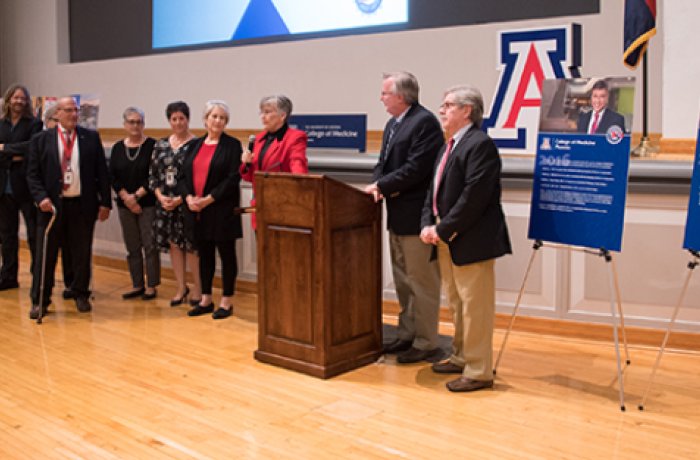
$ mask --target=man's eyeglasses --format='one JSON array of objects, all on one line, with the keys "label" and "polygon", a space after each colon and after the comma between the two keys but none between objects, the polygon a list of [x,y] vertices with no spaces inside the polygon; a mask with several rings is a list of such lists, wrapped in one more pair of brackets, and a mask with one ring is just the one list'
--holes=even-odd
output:
[{"label": "man's eyeglasses", "polygon": [[138,119],[140,120],[130,119],[132,120],[127,119],[126,121],[125,119],[125,123],[131,125],[139,125],[143,124],[143,120]]},{"label": "man's eyeglasses", "polygon": [[460,104],[453,102],[444,102],[438,107],[442,110],[446,110],[451,108],[460,106]]}]

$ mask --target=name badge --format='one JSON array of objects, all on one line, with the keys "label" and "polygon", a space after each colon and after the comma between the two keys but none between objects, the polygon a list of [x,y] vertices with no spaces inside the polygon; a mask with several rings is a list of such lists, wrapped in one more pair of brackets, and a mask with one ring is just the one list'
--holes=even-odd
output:
[{"label": "name badge", "polygon": [[175,171],[171,168],[169,168],[166,172],[166,177],[165,181],[167,186],[172,187],[176,185]]},{"label": "name badge", "polygon": [[74,179],[73,173],[71,170],[67,170],[64,172],[63,179],[63,184],[66,185],[72,185],[73,183],[73,177]]}]

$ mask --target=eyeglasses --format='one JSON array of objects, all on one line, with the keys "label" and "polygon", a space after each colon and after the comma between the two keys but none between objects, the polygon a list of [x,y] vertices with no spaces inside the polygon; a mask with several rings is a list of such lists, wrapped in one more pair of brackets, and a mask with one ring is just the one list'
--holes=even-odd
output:
[{"label": "eyeglasses", "polygon": [[444,102],[438,107],[442,110],[447,110],[451,108],[460,106],[460,104],[454,102],[450,102],[446,101],[447,102]]},{"label": "eyeglasses", "polygon": [[125,120],[125,123],[131,125],[139,125],[143,124],[143,120],[137,119],[139,120],[133,119],[129,119]]}]

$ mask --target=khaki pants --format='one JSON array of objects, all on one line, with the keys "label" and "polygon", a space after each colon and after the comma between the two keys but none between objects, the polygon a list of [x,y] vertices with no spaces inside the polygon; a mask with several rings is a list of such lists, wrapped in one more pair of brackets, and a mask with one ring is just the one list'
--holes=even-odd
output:
[{"label": "khaki pants", "polygon": [[422,242],[418,236],[399,236],[390,231],[389,238],[394,283],[401,310],[399,315],[398,338],[402,340],[409,340],[413,342],[413,347],[422,350],[431,350],[438,347],[438,325],[440,302],[440,277],[437,263],[430,260],[432,248]]},{"label": "khaki pants", "polygon": [[493,380],[493,345],[492,347],[495,307],[495,275],[494,271],[495,259],[488,260],[460,266],[454,265],[451,259],[448,246],[441,242],[438,246],[438,256],[443,288],[446,293],[455,328],[453,348],[449,361],[459,366],[464,366],[463,376],[476,380]]}]

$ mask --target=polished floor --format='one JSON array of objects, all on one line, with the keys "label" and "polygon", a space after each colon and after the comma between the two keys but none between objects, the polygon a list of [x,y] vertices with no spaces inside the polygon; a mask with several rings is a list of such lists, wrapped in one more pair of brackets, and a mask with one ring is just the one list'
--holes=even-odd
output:
[{"label": "polished floor", "polygon": [[[451,394],[443,386],[451,377],[433,374],[427,365],[397,365],[393,357],[326,381],[256,362],[253,357],[257,339],[255,295],[236,294],[234,317],[224,320],[186,317],[186,308],[167,305],[174,288],[169,280],[162,286],[157,301],[122,301],[120,295],[130,287],[126,272],[96,266],[94,312],[87,314],[77,313],[73,302],[56,297],[51,313],[40,326],[29,320],[28,276],[22,275],[20,289],[0,293],[0,459],[156,459],[160,458],[197,459],[369,459],[563,458],[700,459],[700,353],[675,351],[665,356],[643,413],[637,410],[657,350],[632,346],[632,365],[626,371],[627,412],[619,411],[613,346],[609,343],[514,332],[502,362],[494,389],[468,394]],[[442,325],[442,333],[451,334],[450,325]],[[496,344],[500,344],[503,331],[496,331]]]}]

